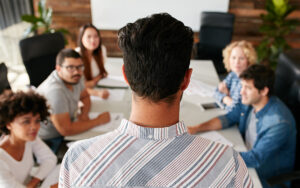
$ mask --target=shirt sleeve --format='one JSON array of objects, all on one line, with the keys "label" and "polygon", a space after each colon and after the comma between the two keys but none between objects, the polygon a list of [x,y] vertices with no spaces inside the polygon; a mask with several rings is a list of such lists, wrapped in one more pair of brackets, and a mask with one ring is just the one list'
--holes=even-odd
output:
[{"label": "shirt sleeve", "polygon": [[38,165],[39,163],[39,168],[37,172],[34,176],[35,177],[41,180],[43,180],[52,170],[56,165],[57,161],[57,159],[53,152],[50,149],[38,136],[35,141],[32,144],[32,146],[33,152],[37,160]]},{"label": "shirt sleeve", "polygon": [[69,112],[68,105],[65,104],[68,104],[68,100],[66,99],[65,95],[61,89],[54,89],[56,90],[52,90],[48,92],[47,93],[47,100],[50,106],[51,110],[51,114],[60,114],[64,113]]},{"label": "shirt sleeve", "polygon": [[22,188],[26,188],[26,186],[20,183],[15,177],[11,170],[17,170],[15,169],[11,169],[5,162],[5,161],[0,160],[0,187],[7,187]]},{"label": "shirt sleeve", "polygon": [[245,162],[248,167],[258,168],[262,164],[271,157],[280,151],[281,146],[285,143],[289,135],[290,130],[288,127],[290,126],[286,123],[282,122],[275,125],[270,126],[270,127],[260,138],[258,137],[256,142],[253,148],[250,150],[246,152],[242,152],[240,153]]},{"label": "shirt sleeve", "polygon": [[243,160],[239,154],[234,150],[234,154],[235,166],[235,172],[236,172],[235,176],[234,180],[235,178],[234,184],[235,182],[235,186],[232,187],[254,187],[252,180],[250,176],[247,168]]},{"label": "shirt sleeve", "polygon": [[217,87],[214,94],[215,99],[219,102],[223,104],[222,99],[223,101],[223,99],[226,95],[225,94],[220,92],[218,89],[218,87]]},{"label": "shirt sleeve", "polygon": [[[223,93],[222,93],[218,90],[218,86],[215,91],[214,96],[216,100],[223,104],[222,101],[225,96],[227,95]],[[222,82],[226,82],[225,83],[229,90],[230,90],[229,86],[231,81],[231,74],[230,72]]]},{"label": "shirt sleeve", "polygon": [[72,158],[72,154],[74,145],[75,145],[79,142],[76,142],[71,146],[64,156],[63,160],[61,164],[60,172],[59,177],[59,188],[70,187],[73,185],[71,181],[74,183],[74,179],[73,181],[71,171],[72,161],[74,161],[74,158]]},{"label": "shirt sleeve", "polygon": [[223,130],[225,128],[227,128],[239,123],[241,111],[242,109],[242,104],[237,104],[231,111],[226,114],[222,116],[217,117],[220,119],[222,126]]}]

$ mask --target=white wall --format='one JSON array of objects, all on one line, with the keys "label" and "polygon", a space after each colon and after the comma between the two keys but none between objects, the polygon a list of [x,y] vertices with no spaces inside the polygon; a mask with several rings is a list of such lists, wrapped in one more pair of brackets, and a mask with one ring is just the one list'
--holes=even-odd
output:
[{"label": "white wall", "polygon": [[181,21],[186,25],[191,27],[195,31],[199,31],[200,25],[200,15],[202,11],[212,11],[227,12],[229,5],[229,0],[91,0],[92,18],[93,23],[97,28],[102,29],[117,30],[124,26],[129,22],[133,22],[139,18],[145,17],[150,15],[154,13],[166,12],[170,14],[174,17]]}]

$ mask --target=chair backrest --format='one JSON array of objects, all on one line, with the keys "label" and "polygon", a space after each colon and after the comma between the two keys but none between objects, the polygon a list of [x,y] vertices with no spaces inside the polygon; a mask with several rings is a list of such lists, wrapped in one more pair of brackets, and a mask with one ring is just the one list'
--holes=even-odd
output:
[{"label": "chair backrest", "polygon": [[234,15],[230,13],[216,12],[202,12],[201,15],[201,22],[199,34],[199,42],[201,43],[209,46],[218,48],[222,50],[225,46],[231,42],[233,31],[234,20],[235,16]]},{"label": "chair backrest", "polygon": [[7,68],[5,64],[6,63],[0,63],[0,94],[2,94],[4,90],[9,89],[11,88],[7,78]]},{"label": "chair backrest", "polygon": [[55,68],[56,61],[56,57],[59,51],[64,48],[65,44],[64,43],[64,36],[60,33],[48,33],[28,38],[21,40],[19,44],[24,65],[29,76],[30,84],[36,87],[40,85]]},{"label": "chair backrest", "polygon": [[297,142],[296,157],[296,161],[295,168],[299,170],[300,168],[300,128],[300,72],[300,49],[293,49],[281,54],[280,54],[277,66],[275,73],[275,80],[274,91],[277,96],[287,105],[292,112],[296,121],[297,127]]}]

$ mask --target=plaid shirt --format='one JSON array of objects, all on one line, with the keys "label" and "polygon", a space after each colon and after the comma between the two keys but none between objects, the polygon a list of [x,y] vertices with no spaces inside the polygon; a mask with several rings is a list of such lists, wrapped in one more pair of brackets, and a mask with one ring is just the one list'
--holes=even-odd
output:
[{"label": "plaid shirt", "polygon": [[218,90],[218,87],[216,88],[215,95],[216,100],[218,101],[225,106],[226,111],[231,111],[234,107],[235,105],[241,102],[241,97],[240,93],[241,87],[241,83],[239,78],[236,73],[232,72],[231,71],[223,81],[224,82],[225,82],[227,87],[229,91],[229,95],[232,99],[233,100],[233,104],[230,106],[225,105],[222,101],[226,94],[222,93]]}]

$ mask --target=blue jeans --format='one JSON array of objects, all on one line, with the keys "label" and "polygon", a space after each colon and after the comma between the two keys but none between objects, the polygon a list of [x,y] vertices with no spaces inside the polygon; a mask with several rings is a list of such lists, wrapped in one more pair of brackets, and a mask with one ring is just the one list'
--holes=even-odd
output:
[{"label": "blue jeans", "polygon": [[55,154],[57,153],[59,148],[62,143],[63,139],[63,137],[55,137],[57,138],[47,139],[49,140],[44,140],[45,142]]}]

